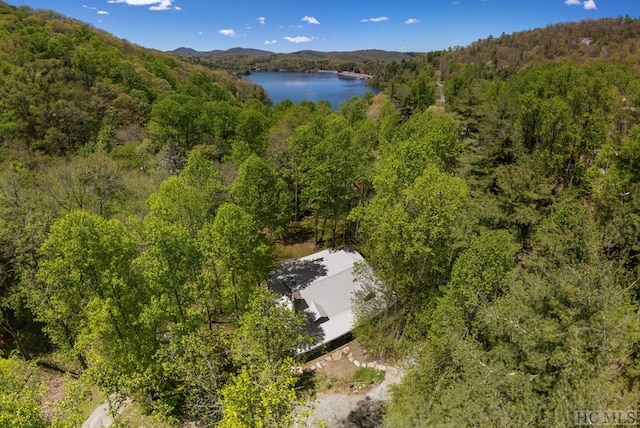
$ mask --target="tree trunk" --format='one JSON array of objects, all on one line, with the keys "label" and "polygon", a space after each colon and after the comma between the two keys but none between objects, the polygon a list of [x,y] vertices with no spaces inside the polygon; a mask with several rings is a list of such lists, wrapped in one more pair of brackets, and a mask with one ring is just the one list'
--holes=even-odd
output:
[{"label": "tree trunk", "polygon": [[[359,232],[360,223],[361,221],[359,217],[356,221],[354,236],[354,240],[356,243],[358,242]],[[364,204],[364,195],[365,191],[364,190],[365,186],[363,182],[360,188],[360,192],[358,204],[360,206]]]},{"label": "tree trunk", "polygon": [[327,218],[325,217],[324,216],[323,221],[322,228],[320,238],[320,242],[324,241],[324,237],[326,228]]},{"label": "tree trunk", "polygon": [[0,325],[3,331],[10,335],[16,345],[21,356],[25,361],[29,359],[29,354],[26,346],[20,335],[20,331],[13,328],[9,322],[4,314],[0,314],[1,319]]},{"label": "tree trunk", "polygon": [[318,243],[318,217],[316,213],[315,217],[314,230],[314,241],[317,246]]},{"label": "tree trunk", "polygon": [[237,296],[237,290],[236,286],[235,273],[234,274],[232,270],[232,277],[233,297],[234,309],[235,311],[236,319],[240,319],[239,310]]},{"label": "tree trunk", "polygon": [[213,269],[216,283],[216,289],[218,296],[218,309],[219,315],[221,318],[223,314],[222,299],[222,288],[218,272],[214,261],[213,265]]},{"label": "tree trunk", "polygon": [[336,239],[338,215],[335,215],[333,220],[332,237],[332,243],[331,245],[334,249],[335,247]]},{"label": "tree trunk", "polygon": [[173,287],[173,292],[179,312],[181,322],[185,322],[185,317],[184,310],[182,306],[177,287]]},{"label": "tree trunk", "polygon": [[294,221],[298,223],[298,182],[297,177],[294,181]]}]

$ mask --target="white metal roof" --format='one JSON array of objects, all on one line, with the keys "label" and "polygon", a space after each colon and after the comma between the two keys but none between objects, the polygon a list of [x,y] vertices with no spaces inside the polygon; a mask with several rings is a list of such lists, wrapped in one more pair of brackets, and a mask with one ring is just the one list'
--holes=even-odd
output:
[{"label": "white metal roof", "polygon": [[270,286],[274,289],[282,289],[287,287],[278,287],[284,282],[289,289],[297,291],[306,304],[309,319],[315,323],[314,328],[320,328],[323,334],[319,341],[309,349],[313,349],[340,337],[352,330],[354,320],[351,305],[352,292],[362,286],[353,276],[353,268],[355,263],[363,260],[362,256],[354,251],[327,249],[289,263],[282,271],[276,271],[271,275]]}]

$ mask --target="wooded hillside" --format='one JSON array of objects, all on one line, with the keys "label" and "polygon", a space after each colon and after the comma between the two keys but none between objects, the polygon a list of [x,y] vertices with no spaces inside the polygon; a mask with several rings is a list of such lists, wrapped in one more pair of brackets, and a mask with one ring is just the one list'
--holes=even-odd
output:
[{"label": "wooded hillside", "polygon": [[329,70],[348,71],[364,73],[372,73],[384,64],[393,61],[407,60],[419,55],[418,53],[396,52],[377,50],[364,50],[345,52],[326,52],[306,50],[290,53],[277,53],[255,49],[233,48],[225,51],[217,50],[206,52],[197,51],[187,48],[179,48],[169,53],[179,56],[190,62],[204,64],[217,69],[223,69],[238,73],[246,73],[258,70],[267,71],[306,71]]},{"label": "wooded hillside", "polygon": [[[572,426],[576,409],[638,409],[638,374],[640,214],[640,85],[638,19],[626,18],[566,24],[479,41],[468,47],[382,64],[374,78],[386,88],[380,95],[348,99],[334,111],[328,103],[270,104],[261,88],[230,75],[134,45],[55,13],[0,5],[0,164],[0,426],[77,426],[83,418],[79,404],[85,382],[115,399],[130,398],[160,426],[291,426],[295,407],[311,398],[320,383],[311,373],[296,374],[297,350],[311,342],[302,316],[283,307],[265,285],[269,272],[297,250],[348,246],[361,251],[372,270],[360,268],[361,282],[391,303],[381,314],[357,319],[354,335],[372,356],[407,363],[408,374],[385,406],[384,421],[390,427],[455,425]],[[66,372],[63,398],[48,404],[38,364]],[[356,313],[367,314],[367,292],[354,301]]]}]

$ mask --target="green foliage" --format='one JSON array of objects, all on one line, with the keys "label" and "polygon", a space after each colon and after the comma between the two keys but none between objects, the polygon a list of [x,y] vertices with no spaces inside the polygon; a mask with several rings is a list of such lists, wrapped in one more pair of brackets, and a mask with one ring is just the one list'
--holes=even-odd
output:
[{"label": "green foliage", "polygon": [[548,213],[549,207],[554,201],[554,184],[550,178],[542,174],[543,167],[537,162],[528,159],[514,164],[501,165],[495,168],[494,194],[501,212],[500,225],[513,226],[521,240],[529,239],[534,228]]},{"label": "green foliage", "polygon": [[359,98],[353,95],[351,98],[342,102],[338,108],[338,113],[346,119],[350,126],[354,127],[357,124],[366,118],[366,111],[371,102],[371,98]]},{"label": "green foliage", "polygon": [[[54,223],[48,236],[40,250],[42,257],[38,274],[38,285],[30,290],[29,303],[40,320],[47,323],[46,331],[56,345],[77,355],[84,365],[84,348],[90,343],[83,343],[82,335],[97,333],[101,340],[129,340],[123,333],[133,328],[135,316],[140,300],[136,278],[132,271],[131,262],[137,253],[137,248],[122,224],[115,220],[106,220],[84,211],[73,211]],[[93,316],[96,324],[92,325],[89,318]]]},{"label": "green foliage", "polygon": [[293,194],[294,204],[294,218],[298,221],[298,215],[302,172],[305,152],[312,142],[317,141],[316,137],[312,137],[311,118],[315,106],[302,103],[290,107],[283,113],[281,119],[273,126],[268,138],[267,157],[286,181]]},{"label": "green foliage", "polygon": [[[366,345],[374,347],[385,353],[394,353],[394,348],[403,345],[394,345],[392,339],[410,339],[412,329],[420,331],[420,327],[409,328],[419,315],[421,309],[438,291],[448,278],[451,259],[454,249],[454,232],[467,198],[468,190],[463,180],[443,172],[436,165],[428,165],[421,176],[417,177],[415,182],[397,196],[380,192],[362,209],[353,213],[362,217],[363,254],[386,289],[382,294],[391,305],[387,305],[386,316],[358,320],[358,330],[365,335],[360,337]],[[392,345],[391,349],[380,345],[385,342]]]},{"label": "green foliage", "polygon": [[150,300],[141,315],[141,321],[160,330],[172,330],[168,324],[191,324],[197,321],[203,322],[200,312],[189,313],[195,302],[199,302],[204,296],[199,293],[198,280],[200,261],[200,255],[194,239],[190,237],[188,231],[180,225],[165,222],[152,216],[148,216],[143,223],[142,232],[142,241],[145,249],[136,261],[136,264],[141,276],[145,279]]},{"label": "green foliage", "polygon": [[322,241],[323,236],[318,237],[317,218],[333,219],[332,247],[336,245],[336,227],[338,218],[346,214],[355,203],[357,196],[355,184],[365,178],[366,161],[369,157],[366,146],[358,146],[354,144],[353,131],[342,117],[332,114],[328,116],[317,116],[298,130],[304,129],[309,147],[302,157],[302,172],[299,183],[303,185],[302,196],[313,210],[316,221],[316,243]]},{"label": "green foliage", "polygon": [[640,127],[635,126],[619,147],[608,145],[603,148],[589,172],[589,178],[592,188],[592,197],[596,204],[598,218],[608,250],[616,257],[623,260],[631,266],[637,268],[640,251],[640,243],[637,239],[640,228],[640,215],[637,202],[640,195],[638,182],[637,163],[640,145]]},{"label": "green foliage", "polygon": [[202,130],[201,117],[202,101],[194,97],[182,94],[169,94],[154,104],[151,114],[152,123],[156,124],[158,128],[159,138],[162,141],[175,141],[186,150],[188,150],[200,142]]},{"label": "green foliage", "polygon": [[403,190],[397,199],[391,199],[381,192],[363,209],[362,234],[365,240],[363,249],[376,274],[393,289],[402,305],[414,305],[441,285],[446,278],[452,243],[451,233],[456,224],[460,210],[464,206],[468,191],[463,180],[441,171],[435,165],[428,165],[410,186]]},{"label": "green foliage", "polygon": [[594,148],[601,144],[606,140],[611,121],[611,110],[616,92],[611,85],[606,83],[605,73],[594,66],[587,70],[569,66],[554,65],[537,67],[521,72],[511,81],[512,91],[519,93],[521,107],[517,120],[522,136],[522,141],[525,148],[539,156],[549,170],[557,174],[568,184],[581,180],[584,173],[584,165],[593,159]]},{"label": "green foliage", "polygon": [[181,334],[174,340],[161,349],[158,354],[161,361],[165,374],[175,386],[172,393],[181,399],[181,408],[173,409],[177,414],[182,414],[185,419],[197,421],[204,426],[213,426],[222,418],[222,408],[220,392],[229,378],[227,353],[228,343],[226,336],[220,331],[216,332],[202,328],[186,334]]},{"label": "green foliage", "polygon": [[251,152],[260,155],[264,154],[265,148],[264,135],[269,126],[269,118],[263,113],[249,106],[245,106],[238,115],[238,117],[235,131],[238,139],[248,144]]},{"label": "green foliage", "polygon": [[367,383],[365,384],[374,383],[378,383],[383,381],[385,377],[385,373],[383,370],[379,370],[369,367],[361,367],[351,376],[351,382],[358,383]]},{"label": "green foliage", "polygon": [[266,228],[275,235],[280,234],[286,225],[289,209],[289,200],[285,183],[268,163],[255,155],[251,155],[239,167],[238,174],[231,187],[230,195],[232,200],[253,216],[261,229]]},{"label": "green foliage", "polygon": [[232,103],[221,101],[211,101],[203,104],[203,113],[205,120],[204,126],[206,127],[208,135],[210,135],[214,142],[219,148],[220,154],[223,155],[228,151],[236,133],[236,125],[239,112],[239,108]]},{"label": "green foliage", "polygon": [[255,427],[259,428],[274,427],[287,427],[293,424],[294,420],[292,412],[297,403],[295,389],[296,377],[291,370],[291,361],[282,364],[273,366],[267,365],[243,367],[222,390],[222,405],[224,416],[219,426],[223,427],[244,428]]},{"label": "green foliage", "polygon": [[[17,162],[7,166],[0,176],[0,242],[2,246],[0,253],[0,331],[12,339],[23,357],[28,358],[32,352],[40,350],[35,343],[30,343],[32,320],[32,316],[24,301],[24,290],[31,282],[37,266],[38,250],[46,236],[48,228],[54,219],[55,213],[37,191],[37,183],[31,173],[22,163]],[[40,345],[45,345],[41,339]]]},{"label": "green foliage", "polygon": [[188,156],[185,168],[179,176],[171,176],[162,182],[158,191],[150,196],[148,202],[151,216],[157,217],[171,223],[178,224],[186,228],[191,235],[195,237],[205,223],[212,219],[220,202],[220,194],[222,187],[220,180],[220,175],[213,166],[212,161],[199,151],[193,150]]},{"label": "green foliage", "polygon": [[113,217],[120,209],[119,203],[124,191],[120,169],[116,162],[102,153],[92,153],[84,157],[73,158],[50,166],[45,178],[49,183],[45,191],[58,207],[58,211],[67,212],[75,210],[87,210],[104,217]]},{"label": "green foliage", "polygon": [[[204,103],[213,102],[236,104],[235,97],[225,88],[240,80],[229,74],[190,64],[163,53],[146,50],[92,28],[83,23],[49,12],[8,8],[3,12],[3,19],[13,23],[3,27],[2,90],[0,127],[3,137],[0,146],[9,147],[15,144],[27,144],[30,148],[53,154],[72,153],[89,146],[103,147],[109,134],[131,126],[148,127],[163,143],[172,138],[188,149],[208,136],[206,117],[201,111]],[[260,94],[259,89],[245,81],[241,86],[245,95]],[[108,122],[115,128],[109,132],[103,125]]]},{"label": "green foliage", "polygon": [[[472,329],[477,311],[504,294],[506,290],[506,285],[512,270],[515,268],[515,253],[516,247],[511,235],[505,231],[488,231],[475,238],[456,260],[453,267],[447,290],[440,305],[445,309],[441,313],[439,308],[434,311],[435,329],[442,328],[437,323],[450,316],[447,312],[453,308],[461,315],[461,320],[465,323],[463,328]],[[443,334],[447,327],[440,330],[436,330],[432,336],[434,340]],[[454,320],[450,325],[454,325]]]},{"label": "green foliage", "polygon": [[[54,13],[1,5],[0,112],[0,331],[5,353],[15,348],[27,360],[49,346],[71,368],[118,400],[128,395],[164,421],[229,426],[287,426],[297,400],[290,356],[308,343],[303,321],[263,288],[274,260],[272,239],[307,239],[315,228],[315,244],[324,245],[326,224],[332,226],[330,246],[355,244],[368,260],[355,271],[364,288],[354,295],[355,333],[370,354],[409,355],[416,364],[396,390],[386,418],[389,426],[472,425],[570,426],[575,408],[633,408],[638,402],[637,320],[639,235],[640,85],[636,47],[639,20],[627,17],[561,25],[479,41],[467,47],[419,55],[396,55],[401,62],[385,62],[391,53],[313,54],[235,58],[242,66],[338,68],[374,73],[373,82],[387,84],[381,95],[347,100],[334,111],[328,103],[284,102],[270,109],[263,89],[237,77],[144,49]],[[74,398],[53,405],[50,420],[41,414],[42,389],[33,366],[14,360],[0,360],[0,426],[78,426]],[[441,89],[444,105],[430,108]],[[292,227],[280,234],[290,218]]]},{"label": "green foliage", "polygon": [[394,132],[394,139],[383,147],[383,157],[376,171],[374,186],[381,193],[392,196],[398,195],[405,188],[411,185],[429,164],[435,164],[444,169],[450,169],[453,165],[462,148],[455,122],[449,117],[429,112],[424,112],[414,116]]},{"label": "green foliage", "polygon": [[[431,330],[417,365],[398,388],[387,414],[387,423],[396,426],[435,424],[445,421],[451,424],[527,424],[553,426],[572,424],[575,409],[594,408],[627,408],[638,396],[627,389],[625,368],[633,361],[637,319],[631,315],[634,309],[626,277],[595,255],[589,260],[572,258],[555,267],[552,262],[557,254],[544,251],[532,256],[531,268],[520,268],[507,280],[499,273],[510,271],[512,251],[509,245],[503,245],[500,258],[494,259],[489,251],[482,251],[483,264],[461,257],[453,270],[451,286],[434,311]],[[495,272],[473,288],[479,292],[499,281],[500,287],[472,301],[473,293],[465,292],[466,281],[460,283],[462,266],[488,265],[487,273]],[[572,239],[560,245],[554,229],[541,228],[535,240],[542,249],[549,241],[559,243],[553,249],[572,255]],[[570,205],[552,221],[556,226],[575,219],[576,227],[586,230],[591,226],[580,224],[579,208]],[[483,236],[464,253],[470,255],[472,250],[497,238],[498,234]]]},{"label": "green foliage", "polygon": [[40,406],[41,390],[38,385],[32,378],[35,370],[31,366],[15,359],[0,359],[0,425],[9,428],[44,428],[49,426]]},{"label": "green foliage", "polygon": [[218,281],[227,285],[224,289],[233,300],[233,306],[237,316],[246,305],[252,293],[267,276],[273,265],[273,248],[259,232],[257,224],[252,216],[239,206],[231,203],[225,203],[219,208],[214,221],[204,226],[199,235],[199,241],[205,260],[205,264],[215,272]]},{"label": "green foliage", "polygon": [[533,244],[537,249],[537,256],[541,258],[545,267],[559,267],[577,264],[592,264],[597,262],[600,245],[599,233],[591,213],[584,207],[577,202],[572,202],[560,208],[554,213],[549,216],[539,225],[533,238]]},{"label": "green foliage", "polygon": [[425,69],[414,82],[411,89],[411,93],[415,109],[420,111],[425,109],[431,105],[435,104],[436,100],[435,77],[434,69]]},{"label": "green foliage", "polygon": [[261,286],[254,292],[246,312],[241,316],[233,347],[235,361],[239,363],[249,363],[257,366],[281,364],[298,351],[312,344],[312,339],[307,332],[307,321],[301,312],[292,311],[287,302],[280,301],[278,295]]}]

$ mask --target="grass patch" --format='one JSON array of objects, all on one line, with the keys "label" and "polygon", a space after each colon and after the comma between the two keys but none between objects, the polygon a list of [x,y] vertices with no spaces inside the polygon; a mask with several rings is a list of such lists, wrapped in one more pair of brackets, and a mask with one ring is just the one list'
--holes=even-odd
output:
[{"label": "grass patch", "polygon": [[91,387],[87,393],[82,401],[78,405],[80,411],[82,415],[85,419],[89,417],[94,410],[100,405],[106,401],[106,397],[100,392],[99,388],[95,387]]},{"label": "grass patch", "polygon": [[277,260],[281,262],[289,260],[296,259],[312,254],[318,251],[315,247],[313,243],[313,239],[310,241],[301,243],[286,245],[277,242],[275,251]]},{"label": "grass patch", "polygon": [[326,392],[335,390],[336,388],[340,389],[340,387],[344,387],[344,381],[341,382],[338,378],[329,375],[317,374],[317,372],[314,380],[315,382],[315,387],[316,391],[321,392]]},{"label": "grass patch", "polygon": [[160,421],[159,418],[151,415],[146,415],[134,402],[121,414],[118,420],[119,424],[118,426],[130,428],[170,428],[175,425],[165,421]]},{"label": "grass patch", "polygon": [[369,367],[360,367],[353,375],[350,382],[357,383],[368,383],[366,384],[375,383],[379,383],[383,381],[385,377],[385,371],[376,369]]}]

